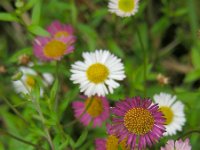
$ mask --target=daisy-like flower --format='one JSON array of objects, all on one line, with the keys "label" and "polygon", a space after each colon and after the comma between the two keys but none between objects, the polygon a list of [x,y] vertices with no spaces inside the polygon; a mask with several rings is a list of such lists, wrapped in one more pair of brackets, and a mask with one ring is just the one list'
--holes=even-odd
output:
[{"label": "daisy-like flower", "polygon": [[119,148],[119,147],[123,150],[131,150],[129,149],[131,148],[126,146],[127,139],[125,139],[121,141],[119,141],[118,137],[113,134],[110,129],[111,126],[109,124],[107,127],[108,137],[103,139],[104,138],[97,138],[95,141],[95,149],[98,150],[118,150]]},{"label": "daisy-like flower", "polygon": [[125,77],[124,70],[124,66],[121,62],[121,59],[118,58],[106,50],[97,50],[94,52],[87,52],[83,53],[83,55],[84,61],[78,61],[73,64],[71,70],[72,74],[70,79],[76,84],[80,84],[80,88],[82,93],[83,91],[85,95],[89,96],[89,97],[93,95],[104,96],[109,93],[113,93],[113,89],[119,87],[119,82],[118,84],[115,80],[119,81],[124,79]]},{"label": "daisy-like flower", "polygon": [[64,37],[73,36],[74,32],[74,30],[72,26],[70,25],[62,24],[58,21],[53,21],[55,22],[51,22],[53,23],[47,27],[47,31],[54,37],[57,38]]},{"label": "daisy-like flower", "polygon": [[159,108],[157,104],[152,104],[152,101],[149,99],[142,99],[139,97],[133,97],[135,98],[130,98],[126,99],[123,101],[116,103],[116,106],[111,110],[114,115],[112,121],[111,131],[121,140],[128,138],[127,139],[127,145],[129,145],[131,149],[133,149],[137,146],[139,150],[140,150],[144,149],[147,145],[150,146],[160,139],[165,131],[165,129],[164,125],[165,119],[163,115],[159,110]]},{"label": "daisy-like flower", "polygon": [[171,140],[169,140],[165,146],[166,147],[161,147],[161,150],[191,150],[191,145],[189,143],[189,139],[187,139],[184,141],[182,141],[181,139],[177,141]]},{"label": "daisy-like flower", "polygon": [[57,20],[56,22],[53,22],[47,29],[51,35],[50,37],[37,37],[34,41],[34,53],[36,57],[43,61],[59,60],[65,55],[70,53],[74,50],[74,46],[75,38],[73,34],[73,29],[71,26],[67,25],[60,24]]},{"label": "daisy-like flower", "polygon": [[173,135],[176,134],[177,131],[181,131],[182,130],[182,126],[184,125],[186,121],[184,111],[184,106],[182,102],[180,101],[176,101],[176,96],[173,96],[169,94],[165,93],[161,93],[158,95],[159,94],[154,95],[154,99],[156,103],[158,103],[159,106],[166,119],[165,125],[166,129],[166,132],[164,134],[165,136],[169,135]]},{"label": "daisy-like flower", "polygon": [[[35,78],[37,77],[37,73],[32,69],[28,67],[21,67],[20,66],[19,71],[23,72],[23,76],[21,78],[22,82],[18,80],[19,81],[14,81],[12,82],[16,92],[18,93],[22,93],[26,94],[30,92],[28,91],[32,91],[30,90],[35,87],[36,82]],[[53,77],[52,75],[48,73],[45,73],[41,75],[45,78],[45,81],[43,83],[45,86],[50,85],[53,81]],[[43,91],[41,88],[41,95]]]},{"label": "daisy-like flower", "polygon": [[84,96],[83,98],[86,99],[85,102],[80,101],[76,101],[72,103],[72,106],[74,110],[75,116],[75,117],[79,119],[81,123],[85,126],[89,125],[90,122],[93,121],[93,127],[100,126],[101,126],[102,122],[106,120],[109,116],[109,104],[106,98],[104,97],[100,97],[96,96],[88,98]]},{"label": "daisy-like flower", "polygon": [[117,15],[121,17],[128,17],[134,15],[138,10],[139,0],[110,0],[108,6],[109,10],[111,13],[115,13]]}]

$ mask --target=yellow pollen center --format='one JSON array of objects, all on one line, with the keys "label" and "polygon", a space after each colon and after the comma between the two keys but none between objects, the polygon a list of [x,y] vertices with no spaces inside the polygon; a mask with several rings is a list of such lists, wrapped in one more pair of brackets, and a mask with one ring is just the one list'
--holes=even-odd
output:
[{"label": "yellow pollen center", "polygon": [[109,72],[108,68],[104,65],[100,63],[96,63],[92,65],[88,68],[87,73],[88,80],[90,80],[92,82],[97,84],[100,83],[104,82],[107,77],[108,77],[109,73]]},{"label": "yellow pollen center", "polygon": [[56,38],[65,37],[69,36],[68,32],[64,31],[60,31],[56,33],[55,36]]},{"label": "yellow pollen center", "polygon": [[128,131],[135,134],[139,135],[143,135],[147,133],[153,128],[154,124],[154,118],[150,112],[146,109],[142,108],[133,108],[126,112],[126,113],[124,117],[124,124]]},{"label": "yellow pollen center", "polygon": [[66,49],[66,45],[62,42],[57,40],[53,40],[51,41],[44,46],[44,55],[50,58],[55,58],[59,57],[63,55]]},{"label": "yellow pollen center", "polygon": [[106,150],[118,150],[119,146],[120,146],[122,150],[130,150],[130,148],[126,147],[126,142],[127,140],[126,139],[122,140],[119,144],[119,140],[116,136],[112,135],[109,135],[106,141]]},{"label": "yellow pollen center", "polygon": [[85,107],[86,109],[89,104],[90,104],[89,109],[88,107],[87,112],[90,116],[95,117],[99,116],[102,112],[103,111],[103,107],[102,100],[98,97],[90,97],[92,98],[88,98],[85,102]]},{"label": "yellow pollen center", "polygon": [[135,3],[134,5],[134,0],[119,0],[118,5],[119,9],[122,11],[126,12],[130,12],[134,9]]},{"label": "yellow pollen center", "polygon": [[27,76],[25,80],[25,82],[27,85],[27,86],[32,88],[33,86],[34,88],[35,82],[35,81],[33,77],[31,76]]},{"label": "yellow pollen center", "polygon": [[174,114],[170,107],[165,106],[161,106],[163,107],[160,107],[160,111],[164,114],[164,116],[166,119],[165,124],[168,125],[172,122],[174,115]]}]

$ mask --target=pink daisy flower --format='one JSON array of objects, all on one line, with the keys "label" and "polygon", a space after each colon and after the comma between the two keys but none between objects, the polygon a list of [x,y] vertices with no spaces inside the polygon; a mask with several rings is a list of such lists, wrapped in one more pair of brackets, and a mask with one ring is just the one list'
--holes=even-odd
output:
[{"label": "pink daisy flower", "polygon": [[74,31],[71,25],[62,24],[58,21],[53,21],[55,22],[51,22],[53,23],[47,27],[47,30],[53,37],[57,38],[64,37],[73,36],[74,32]]},{"label": "pink daisy flower", "polygon": [[111,125],[107,126],[108,137],[104,139],[102,138],[97,138],[95,141],[95,149],[98,150],[115,150],[119,149],[119,147],[123,150],[131,150],[129,149],[131,148],[126,146],[127,139],[125,139],[121,141],[119,141],[118,137],[113,134],[112,133],[110,129],[111,126],[109,126]]},{"label": "pink daisy flower", "polygon": [[172,140],[168,140],[168,141],[164,148],[162,147],[161,146],[161,150],[191,150],[191,145],[189,143],[189,139],[187,139],[184,141],[182,141],[181,139],[177,141]]},{"label": "pink daisy flower", "polygon": [[139,97],[135,97],[133,98],[129,98],[123,101],[117,103],[115,107],[111,110],[114,115],[112,122],[111,131],[121,140],[128,138],[127,139],[127,145],[128,145],[133,149],[137,146],[139,150],[140,150],[146,147],[147,145],[150,146],[153,144],[162,137],[164,132],[165,132],[165,128],[164,125],[165,119],[163,115],[159,110],[159,108],[157,104],[152,104],[152,101],[149,99],[142,99]]},{"label": "pink daisy flower", "polygon": [[67,25],[60,24],[58,21],[54,21],[48,28],[47,26],[47,29],[51,35],[50,37],[37,37],[34,41],[34,53],[36,57],[43,61],[59,60],[65,55],[72,52],[74,50],[74,46],[75,38],[73,34],[73,30],[71,26]]},{"label": "pink daisy flower", "polygon": [[[75,116],[75,117],[79,119],[81,123],[83,123],[84,126],[87,126],[92,120],[93,122],[93,127],[100,126],[101,126],[102,122],[106,120],[109,116],[109,104],[106,98],[105,97],[101,97],[95,96],[93,97],[89,97],[91,98],[83,97],[86,99],[85,102],[77,101],[72,103],[72,106],[74,110]],[[87,108],[87,110],[85,109]],[[86,113],[85,111],[86,110]]]}]

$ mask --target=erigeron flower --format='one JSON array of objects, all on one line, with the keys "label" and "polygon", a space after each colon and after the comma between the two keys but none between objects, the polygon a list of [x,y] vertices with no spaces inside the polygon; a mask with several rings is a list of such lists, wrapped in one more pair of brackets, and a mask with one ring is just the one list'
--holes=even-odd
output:
[{"label": "erigeron flower", "polygon": [[50,37],[37,37],[34,41],[34,53],[36,57],[43,61],[59,60],[65,55],[70,53],[74,50],[74,46],[75,38],[73,34],[73,28],[69,25],[64,25],[56,21],[57,22],[53,22],[47,29],[51,35]]},{"label": "erigeron flower", "polygon": [[105,138],[99,138],[95,139],[95,149],[98,150],[118,150],[120,148],[123,150],[130,150],[130,147],[126,145],[127,141],[127,139],[125,139],[121,141],[119,141],[119,138],[111,132],[110,127],[112,126],[108,125],[107,126],[107,130],[108,136]]},{"label": "erigeron flower", "polygon": [[[17,93],[22,93],[26,94],[33,89],[36,83],[36,77],[38,76],[36,72],[32,69],[28,67],[21,67],[20,66],[19,71],[23,73],[22,77],[21,78],[21,82],[20,80],[14,81],[12,81],[14,88]],[[51,74],[47,73],[43,73],[42,75],[45,79],[45,81],[43,81],[43,83],[45,86],[50,85],[53,81],[53,76]],[[42,88],[40,92],[42,95],[43,91]]]},{"label": "erigeron flower", "polygon": [[89,124],[92,120],[93,124],[93,127],[100,126],[107,118],[108,120],[109,114],[109,104],[106,98],[104,97],[100,97],[96,96],[88,98],[88,97],[83,96],[83,97],[85,100],[85,102],[80,101],[76,101],[72,103],[72,106],[74,110],[74,114],[76,118],[80,120],[81,124],[82,122],[84,126],[90,125]]},{"label": "erigeron flower", "polygon": [[161,147],[161,149],[159,150],[191,150],[192,149],[190,143],[189,144],[189,139],[187,139],[184,141],[182,141],[181,139],[176,141],[172,140],[168,140],[167,145],[166,143],[165,147]]},{"label": "erigeron flower", "polygon": [[149,99],[143,99],[139,97],[136,97],[132,98],[128,98],[122,101],[116,103],[116,106],[111,110],[114,115],[112,121],[111,132],[122,140],[127,138],[127,145],[132,149],[136,148],[136,146],[137,146],[139,150],[145,149],[147,145],[151,146],[157,142],[163,135],[165,129],[164,125],[165,119],[163,115],[159,110],[159,108],[157,104],[153,104],[151,100]]},{"label": "erigeron flower", "polygon": [[115,13],[117,15],[121,17],[128,17],[135,14],[138,10],[139,0],[110,0],[108,6],[109,10],[111,13]]},{"label": "erigeron flower", "polygon": [[166,133],[165,131],[164,135],[172,135],[176,134],[177,131],[181,131],[182,130],[182,126],[185,124],[186,120],[184,112],[184,106],[182,102],[180,101],[176,101],[176,96],[173,96],[169,94],[165,93],[162,93],[154,95],[154,99],[156,103],[158,103],[159,106],[166,119],[165,125],[166,129]]},{"label": "erigeron flower", "polygon": [[72,74],[70,79],[76,84],[80,84],[80,88],[82,93],[83,91],[85,95],[89,96],[96,95],[100,96],[104,96],[109,93],[113,93],[113,89],[114,89],[120,86],[121,85],[115,81],[117,80],[119,81],[124,79],[125,77],[124,70],[124,66],[121,62],[121,59],[118,58],[106,50],[97,50],[94,52],[86,52],[82,55],[84,59],[84,61],[78,61],[73,64],[71,70]]}]

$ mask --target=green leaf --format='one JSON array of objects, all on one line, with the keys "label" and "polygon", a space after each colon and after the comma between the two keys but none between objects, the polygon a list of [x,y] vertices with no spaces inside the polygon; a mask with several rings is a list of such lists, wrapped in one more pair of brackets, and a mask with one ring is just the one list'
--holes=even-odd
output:
[{"label": "green leaf", "polygon": [[200,69],[196,70],[195,70],[191,72],[187,73],[186,78],[185,76],[184,82],[187,83],[193,82],[199,79],[200,79]]},{"label": "green leaf", "polygon": [[77,141],[75,145],[75,149],[76,148],[80,146],[81,146],[86,139],[88,134],[88,130],[84,130],[81,135]]},{"label": "green leaf", "polygon": [[200,61],[199,63],[200,57],[200,44],[196,45],[195,47],[193,47],[191,52],[192,58],[192,63],[196,69],[200,69]]},{"label": "green leaf", "polygon": [[56,79],[51,89],[50,94],[50,101],[53,102],[56,97],[56,94],[58,91],[59,84],[58,79]]},{"label": "green leaf", "polygon": [[69,138],[68,138],[64,141],[66,142],[64,142],[59,146],[59,150],[63,150],[64,149],[68,146],[69,142]]},{"label": "green leaf", "polygon": [[123,51],[117,44],[114,40],[109,40],[108,43],[108,48],[117,55],[122,58],[124,58],[124,54]]},{"label": "green leaf", "polygon": [[30,9],[36,4],[37,4],[39,0],[28,0],[25,6],[24,5],[25,10],[29,10]]},{"label": "green leaf", "polygon": [[41,27],[37,25],[30,25],[29,27],[28,25],[28,30],[32,33],[36,35],[43,36],[49,36],[50,35],[46,30]]},{"label": "green leaf", "polygon": [[39,24],[40,18],[41,13],[42,1],[38,1],[40,2],[36,3],[32,10],[32,24],[37,25]]},{"label": "green leaf", "polygon": [[6,13],[0,12],[0,21],[12,21],[19,22],[19,19],[14,15],[10,13]]}]

